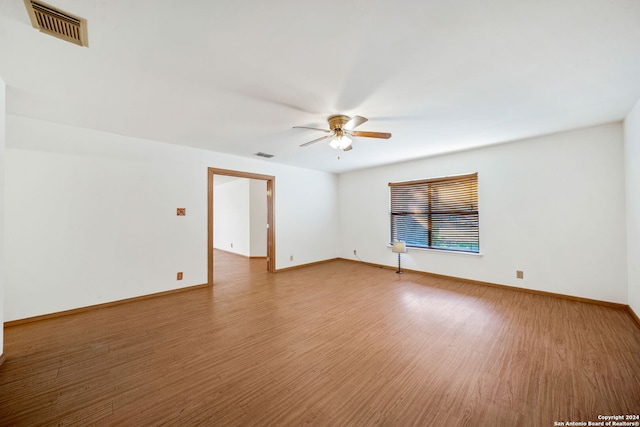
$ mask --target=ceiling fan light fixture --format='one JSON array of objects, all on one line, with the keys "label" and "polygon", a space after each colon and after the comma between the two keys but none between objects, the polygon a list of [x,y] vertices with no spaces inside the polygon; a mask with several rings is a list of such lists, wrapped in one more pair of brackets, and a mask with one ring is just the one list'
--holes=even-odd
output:
[{"label": "ceiling fan light fixture", "polygon": [[337,136],[331,140],[329,145],[333,148],[335,149],[344,150],[350,146],[352,142],[350,138],[346,136],[342,135],[343,136]]},{"label": "ceiling fan light fixture", "polygon": [[378,138],[389,139],[392,133],[365,131],[357,131],[353,129],[368,121],[365,117],[359,116],[349,117],[345,115],[333,115],[328,118],[329,129],[324,129],[316,127],[306,126],[292,126],[295,128],[318,130],[326,133],[326,135],[302,144],[299,146],[305,147],[318,142],[328,140],[330,147],[338,150],[347,151],[353,149],[351,137]]}]

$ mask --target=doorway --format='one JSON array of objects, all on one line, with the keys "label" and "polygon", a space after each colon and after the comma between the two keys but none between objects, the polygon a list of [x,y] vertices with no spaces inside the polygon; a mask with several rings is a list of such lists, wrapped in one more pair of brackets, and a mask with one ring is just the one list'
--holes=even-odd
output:
[{"label": "doorway", "polygon": [[231,170],[212,168],[208,168],[208,256],[208,284],[213,286],[214,280],[214,222],[213,218],[214,214],[214,175],[220,175],[232,177],[243,178],[266,181],[267,203],[267,247],[266,249],[267,271],[271,272],[275,272],[275,234],[274,199],[275,177],[273,176]]}]

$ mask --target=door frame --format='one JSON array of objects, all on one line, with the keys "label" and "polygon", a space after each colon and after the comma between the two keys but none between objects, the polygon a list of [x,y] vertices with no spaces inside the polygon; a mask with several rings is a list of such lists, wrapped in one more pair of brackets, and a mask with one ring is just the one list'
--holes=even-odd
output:
[{"label": "door frame", "polygon": [[208,167],[208,191],[207,202],[208,206],[207,210],[208,216],[208,237],[207,241],[208,247],[207,251],[208,265],[208,284],[213,286],[214,266],[214,252],[213,248],[214,236],[213,206],[214,200],[214,175],[221,175],[260,180],[266,181],[267,185],[267,268],[268,272],[275,272],[276,261],[275,256],[275,215],[274,211],[275,187],[275,177],[273,176],[240,171],[214,168]]}]

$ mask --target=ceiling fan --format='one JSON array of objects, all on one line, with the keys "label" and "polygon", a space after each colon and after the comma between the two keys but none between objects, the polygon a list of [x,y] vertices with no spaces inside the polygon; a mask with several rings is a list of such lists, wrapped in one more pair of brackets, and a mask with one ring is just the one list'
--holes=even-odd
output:
[{"label": "ceiling fan", "polygon": [[392,133],[361,131],[352,130],[366,122],[367,118],[360,116],[349,117],[345,115],[333,115],[328,118],[329,129],[301,126],[293,126],[297,128],[319,130],[328,134],[321,137],[300,145],[301,148],[326,139],[332,138],[329,145],[337,150],[348,151],[352,149],[352,142],[350,137],[363,137],[389,139]]}]

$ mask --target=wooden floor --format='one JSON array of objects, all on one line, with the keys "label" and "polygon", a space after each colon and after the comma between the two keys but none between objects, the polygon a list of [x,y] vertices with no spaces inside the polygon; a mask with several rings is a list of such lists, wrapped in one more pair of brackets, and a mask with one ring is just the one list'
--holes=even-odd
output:
[{"label": "wooden floor", "polygon": [[0,426],[69,425],[318,425],[461,426],[553,426],[555,421],[598,421],[598,415],[640,414],[640,331],[628,313],[617,309],[414,274],[397,275],[392,271],[342,260],[273,274],[267,274],[264,260],[250,260],[227,254],[217,253],[215,286],[13,327],[5,329],[5,362],[0,368]]}]

